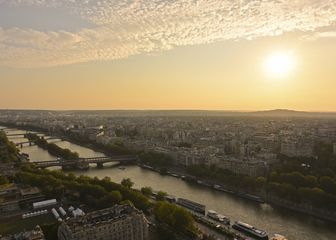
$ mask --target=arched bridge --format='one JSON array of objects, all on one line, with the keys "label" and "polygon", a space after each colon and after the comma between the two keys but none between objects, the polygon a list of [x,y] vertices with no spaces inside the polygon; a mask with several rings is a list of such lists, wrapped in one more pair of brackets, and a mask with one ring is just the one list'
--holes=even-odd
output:
[{"label": "arched bridge", "polygon": [[121,156],[105,157],[81,158],[72,160],[56,159],[58,160],[45,161],[31,162],[34,164],[38,167],[41,168],[45,168],[49,167],[60,166],[64,168],[79,169],[87,169],[89,166],[89,164],[97,164],[98,167],[103,167],[104,162],[105,163],[115,162],[124,163],[122,164],[130,163],[138,161],[138,156],[132,155],[125,155]]}]

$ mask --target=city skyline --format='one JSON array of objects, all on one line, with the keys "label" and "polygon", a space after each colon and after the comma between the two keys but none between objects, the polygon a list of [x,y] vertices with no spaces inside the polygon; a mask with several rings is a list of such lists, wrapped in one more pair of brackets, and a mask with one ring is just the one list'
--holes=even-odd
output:
[{"label": "city skyline", "polygon": [[226,110],[251,111],[279,109],[320,112],[336,112],[334,91],[336,87],[334,61],[336,57],[336,1],[217,1],[111,1],[0,1],[0,79],[1,84],[0,109],[41,109],[64,110],[128,109],[161,110]]}]

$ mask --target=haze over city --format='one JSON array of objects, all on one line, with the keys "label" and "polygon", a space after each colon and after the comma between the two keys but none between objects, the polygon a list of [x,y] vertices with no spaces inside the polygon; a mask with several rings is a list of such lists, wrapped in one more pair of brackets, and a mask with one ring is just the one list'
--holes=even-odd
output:
[{"label": "haze over city", "polygon": [[0,5],[0,77],[1,85],[0,108],[11,109],[187,109],[244,110],[291,109],[306,111],[336,111],[334,90],[336,86],[335,75],[336,43],[336,1],[221,1],[217,0],[205,1],[61,1],[43,0],[7,1],[1,0]]}]

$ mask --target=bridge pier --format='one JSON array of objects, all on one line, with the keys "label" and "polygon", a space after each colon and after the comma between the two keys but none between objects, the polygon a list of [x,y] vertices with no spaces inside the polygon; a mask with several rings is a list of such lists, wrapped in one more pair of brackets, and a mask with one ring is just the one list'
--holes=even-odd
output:
[{"label": "bridge pier", "polygon": [[97,163],[97,168],[103,168],[103,163]]},{"label": "bridge pier", "polygon": [[62,170],[72,170],[77,168],[75,166],[63,165],[62,168]]},{"label": "bridge pier", "polygon": [[83,162],[79,163],[77,163],[76,168],[80,170],[85,170],[89,169],[89,163]]}]

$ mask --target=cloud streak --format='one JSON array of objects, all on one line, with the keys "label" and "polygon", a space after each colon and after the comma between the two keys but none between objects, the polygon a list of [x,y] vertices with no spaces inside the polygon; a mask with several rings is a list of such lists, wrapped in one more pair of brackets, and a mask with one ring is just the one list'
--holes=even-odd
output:
[{"label": "cloud streak", "polygon": [[63,65],[99,60],[111,60],[124,58],[143,53],[149,53],[167,50],[179,46],[203,44],[232,39],[253,39],[265,36],[273,36],[294,31],[310,32],[322,27],[332,26],[336,21],[336,0],[319,1],[315,0],[264,0],[260,1],[242,0],[238,1],[228,0],[120,0],[113,1],[107,0],[18,0],[9,1],[0,0],[0,6],[10,5],[18,7],[29,6],[68,9],[73,15],[94,23],[95,28],[84,28],[76,32],[58,31],[39,31],[32,29],[13,28],[5,29],[0,27],[0,65],[19,67],[43,67]]}]

